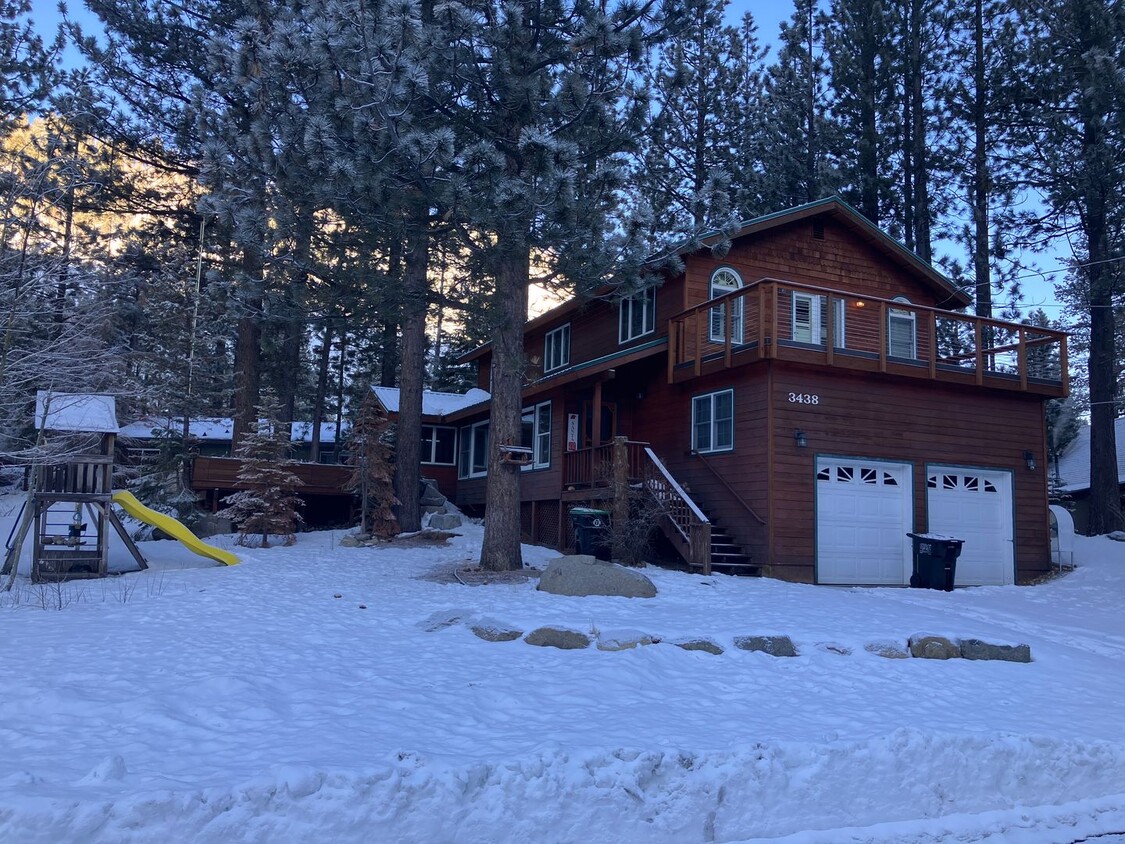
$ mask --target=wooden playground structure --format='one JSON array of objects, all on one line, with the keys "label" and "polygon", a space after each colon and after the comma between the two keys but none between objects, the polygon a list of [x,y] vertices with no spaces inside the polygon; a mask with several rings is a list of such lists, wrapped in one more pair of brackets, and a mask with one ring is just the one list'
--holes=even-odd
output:
[{"label": "wooden playground structure", "polygon": [[[45,456],[31,465],[28,474],[28,495],[8,541],[2,575],[14,577],[28,533],[33,535],[31,578],[34,583],[104,577],[108,574],[109,528],[113,527],[142,570],[148,568],[147,562],[112,508],[115,439],[118,431],[113,397],[105,395],[42,393],[37,397],[35,421],[40,447],[58,435],[70,444],[55,457]],[[42,448],[44,455],[51,455],[51,448]]]}]

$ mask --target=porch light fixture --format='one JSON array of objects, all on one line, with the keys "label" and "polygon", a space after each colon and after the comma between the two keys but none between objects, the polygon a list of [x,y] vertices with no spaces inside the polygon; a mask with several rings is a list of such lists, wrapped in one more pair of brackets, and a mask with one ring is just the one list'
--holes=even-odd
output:
[{"label": "porch light fixture", "polygon": [[855,307],[858,308],[863,308],[866,306],[866,302],[862,300],[857,300],[855,303]]},{"label": "porch light fixture", "polygon": [[794,433],[795,443],[798,448],[805,448],[808,444],[807,435],[803,430],[797,429]]},{"label": "porch light fixture", "polygon": [[1029,451],[1024,451],[1023,456],[1028,470],[1035,470],[1037,467],[1037,463],[1033,452]]}]

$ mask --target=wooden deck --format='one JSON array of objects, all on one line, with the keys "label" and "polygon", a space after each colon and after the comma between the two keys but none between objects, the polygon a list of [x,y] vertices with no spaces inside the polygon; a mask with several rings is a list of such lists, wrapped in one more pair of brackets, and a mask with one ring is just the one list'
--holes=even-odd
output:
[{"label": "wooden deck", "polygon": [[[352,469],[348,466],[287,461],[284,465],[301,480],[302,484],[294,491],[303,495],[353,495],[348,482]],[[240,482],[237,475],[242,462],[238,458],[198,457],[193,461],[192,488],[198,491],[249,489],[248,485]]]},{"label": "wooden deck", "polygon": [[[1066,333],[1039,327],[984,318],[904,302],[854,295],[842,291],[767,278],[682,312],[669,321],[668,382],[677,383],[725,369],[769,358],[867,372],[875,372],[956,384],[973,385],[1059,397],[1068,394]],[[814,313],[802,332],[795,328],[795,301]],[[891,342],[892,321],[900,330],[909,325],[912,341]]]}]

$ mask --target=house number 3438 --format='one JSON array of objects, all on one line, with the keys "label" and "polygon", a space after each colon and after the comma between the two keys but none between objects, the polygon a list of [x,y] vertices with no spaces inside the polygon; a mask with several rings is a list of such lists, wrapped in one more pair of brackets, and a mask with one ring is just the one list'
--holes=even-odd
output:
[{"label": "house number 3438", "polygon": [[812,405],[818,405],[820,400],[819,396],[815,394],[797,393],[791,392],[787,394],[789,403],[796,403]]}]

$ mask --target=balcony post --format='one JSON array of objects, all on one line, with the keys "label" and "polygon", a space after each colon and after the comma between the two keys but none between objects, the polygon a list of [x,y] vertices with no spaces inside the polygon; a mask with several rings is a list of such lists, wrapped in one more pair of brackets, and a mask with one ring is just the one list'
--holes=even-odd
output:
[{"label": "balcony post", "polygon": [[1018,340],[1017,363],[1020,380],[1020,387],[1022,391],[1026,391],[1028,387],[1028,366],[1027,341],[1025,328],[1021,326],[1018,331]]},{"label": "balcony post", "polygon": [[835,324],[835,310],[833,306],[835,301],[831,294],[827,294],[825,297],[827,309],[826,330],[826,362],[828,366],[834,366],[834,356],[835,338],[834,334]]},{"label": "balcony post", "polygon": [[627,438],[623,436],[616,436],[613,441],[612,468],[612,489],[613,493],[612,514],[613,524],[619,526],[625,523],[629,517],[629,462]]},{"label": "balcony post", "polygon": [[884,373],[887,371],[888,331],[888,316],[886,302],[881,300],[879,306],[879,324],[878,329],[879,351],[879,371]]},{"label": "balcony post", "polygon": [[976,384],[983,385],[984,365],[982,343],[982,324],[979,319],[974,322],[975,350]]},{"label": "balcony post", "polygon": [[929,349],[929,353],[928,357],[930,378],[936,380],[937,374],[936,368],[937,356],[936,350],[938,338],[937,337],[936,315],[933,310],[928,310]]}]

